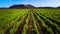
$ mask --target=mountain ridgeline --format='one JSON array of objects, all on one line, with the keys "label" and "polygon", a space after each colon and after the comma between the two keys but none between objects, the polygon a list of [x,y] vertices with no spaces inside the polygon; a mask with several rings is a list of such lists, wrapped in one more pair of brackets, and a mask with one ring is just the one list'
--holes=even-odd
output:
[{"label": "mountain ridgeline", "polygon": [[1,9],[20,9],[31,8],[60,8],[60,6],[56,7],[36,7],[32,5],[28,4],[27,5],[23,4],[16,4],[14,5],[9,6],[11,7],[5,8],[7,7],[0,8]]},{"label": "mountain ridgeline", "polygon": [[13,5],[8,8],[35,8],[35,7],[31,5],[27,5],[22,4],[18,5]]}]

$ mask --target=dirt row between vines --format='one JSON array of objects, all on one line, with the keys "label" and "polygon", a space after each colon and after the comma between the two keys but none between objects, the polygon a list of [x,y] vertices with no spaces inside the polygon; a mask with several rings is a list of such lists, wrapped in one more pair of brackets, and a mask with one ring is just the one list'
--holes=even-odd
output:
[{"label": "dirt row between vines", "polygon": [[23,29],[26,22],[27,17],[28,19],[28,14],[24,19],[22,23],[20,25],[16,32],[13,34],[22,34]]},{"label": "dirt row between vines", "polygon": [[[21,33],[23,29],[24,23],[25,25],[25,19],[29,16],[27,15],[26,15],[23,21],[18,28],[18,30],[13,34],[21,34]],[[6,30],[4,34],[10,34],[10,29],[12,29],[15,24],[13,26]],[[20,18],[15,22],[19,22],[20,21],[22,17]]]},{"label": "dirt row between vines", "polygon": [[[34,29],[33,23],[34,25],[32,17],[33,15],[34,16],[36,23],[36,24],[38,28],[38,32],[39,30],[40,34],[43,34],[41,25],[37,18],[34,14],[32,15],[30,11],[30,15],[29,13],[30,17],[29,16],[30,19],[28,25],[27,33],[25,34],[37,34],[37,33]],[[24,19],[22,23],[20,25],[17,30],[14,34],[22,34],[24,26],[26,23],[26,19],[28,18],[28,14]],[[7,29],[8,30],[4,33],[6,34],[10,34],[10,31],[8,31],[14,27],[9,27],[11,28]],[[33,10],[29,10],[31,11]]]},{"label": "dirt row between vines", "polygon": [[27,34],[35,34],[35,31],[33,30],[34,28],[32,20],[32,15],[30,11],[30,18],[28,26]]},{"label": "dirt row between vines", "polygon": [[41,25],[38,19],[37,20],[37,16],[33,13],[33,15],[35,19],[38,30],[40,33],[41,34],[43,34]]}]

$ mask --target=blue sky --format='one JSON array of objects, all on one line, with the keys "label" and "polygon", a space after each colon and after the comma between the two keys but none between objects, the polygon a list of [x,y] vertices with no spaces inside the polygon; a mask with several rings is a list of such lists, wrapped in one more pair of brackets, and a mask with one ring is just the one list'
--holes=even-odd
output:
[{"label": "blue sky", "polygon": [[8,7],[15,4],[30,4],[37,7],[44,7],[48,6],[51,7],[49,6],[54,7],[60,6],[60,0],[0,0],[0,7]]}]

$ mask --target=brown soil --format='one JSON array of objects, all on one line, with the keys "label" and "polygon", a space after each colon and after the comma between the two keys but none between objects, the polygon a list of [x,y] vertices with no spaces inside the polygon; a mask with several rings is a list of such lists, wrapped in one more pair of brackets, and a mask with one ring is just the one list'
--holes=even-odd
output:
[{"label": "brown soil", "polygon": [[36,16],[33,14],[36,22],[36,24],[40,33],[41,34],[43,34],[41,29],[42,29],[41,25]]},{"label": "brown soil", "polygon": [[[22,22],[18,29],[18,32],[17,30],[15,34],[17,34],[21,32],[23,28],[23,26],[25,23],[25,19],[26,19],[28,15],[24,18],[23,24]],[[13,26],[12,24],[12,27],[11,27],[4,32],[4,34],[10,34],[10,31],[8,30],[12,29],[15,24],[15,22]],[[16,22],[20,20],[19,18]],[[21,30],[21,31],[20,32],[20,30]]]},{"label": "brown soil", "polygon": [[10,31],[9,30],[14,27],[11,27],[5,31],[4,34],[10,34]]},{"label": "brown soil", "polygon": [[36,34],[36,30],[35,32],[32,20],[32,16],[30,12],[30,20],[28,25],[27,34]]},{"label": "brown soil", "polygon": [[13,34],[22,34],[23,28],[26,22],[25,20],[27,19],[28,15],[24,18],[24,19],[22,23],[20,25],[16,32]]},{"label": "brown soil", "polygon": [[[33,23],[34,25],[31,12],[29,14],[30,15],[30,19],[28,25],[27,33],[25,34],[37,34],[37,33],[34,28]],[[23,29],[26,22],[26,20],[28,16],[28,15],[24,18],[24,19],[22,23],[20,25],[17,30],[14,34],[22,34]],[[36,24],[38,28],[38,31],[41,33],[39,34],[44,34],[44,33],[42,30],[41,24],[40,23],[35,15],[33,13],[36,23]],[[8,30],[4,33],[6,34],[10,34],[10,31],[9,30],[14,27],[9,27],[11,28],[7,29]],[[18,22],[20,20],[19,18]],[[33,10],[29,10],[31,11]],[[43,32],[43,33],[42,33],[42,32]]]}]

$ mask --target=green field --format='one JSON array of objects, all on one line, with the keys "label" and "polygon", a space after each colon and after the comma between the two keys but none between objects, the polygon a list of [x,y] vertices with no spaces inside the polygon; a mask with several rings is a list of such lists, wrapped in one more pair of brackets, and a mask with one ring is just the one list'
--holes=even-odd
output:
[{"label": "green field", "polygon": [[60,34],[60,9],[46,9],[48,8],[45,9],[41,8],[43,9],[39,8],[41,9],[0,9],[0,34]]}]

